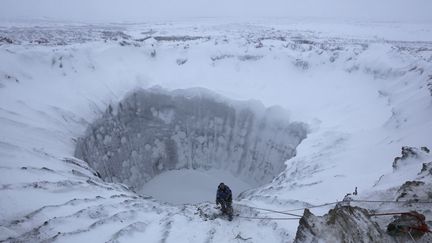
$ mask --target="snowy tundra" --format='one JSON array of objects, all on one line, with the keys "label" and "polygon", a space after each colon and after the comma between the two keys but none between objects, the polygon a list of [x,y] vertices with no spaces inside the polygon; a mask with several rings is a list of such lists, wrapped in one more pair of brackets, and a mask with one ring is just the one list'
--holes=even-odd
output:
[{"label": "snowy tundra", "polygon": [[[432,201],[432,156],[428,151],[432,146],[432,25],[426,24],[269,20],[242,22],[210,20],[112,24],[37,22],[0,23],[0,242],[289,242],[342,241],[326,233],[320,238],[295,238],[300,219],[272,211],[288,211],[301,216],[305,207],[316,215],[323,215],[347,194],[358,188],[357,201],[401,201],[396,203],[350,202],[356,206],[379,212],[415,210],[424,214],[430,228],[432,215],[430,204],[400,203],[407,200]],[[126,107],[136,109],[120,112],[118,108],[136,92],[155,89],[168,94],[181,92],[184,102],[152,103],[143,119],[135,120],[142,112],[136,102]],[[237,217],[231,222],[219,216],[213,198],[218,181],[229,177],[235,194],[234,207]],[[187,100],[202,96],[214,105],[201,116]],[[276,106],[281,116],[274,115],[262,127],[265,111]],[[384,232],[391,217],[372,218]],[[247,104],[253,107],[245,108],[255,118],[245,119],[239,104]],[[78,146],[83,140],[88,142],[85,156]],[[141,129],[155,129],[144,137],[139,137]],[[277,132],[280,127],[287,127],[287,133]],[[175,200],[186,195],[192,200]],[[363,238],[364,242],[374,242],[372,238]],[[417,241],[428,242],[426,236]]]}]

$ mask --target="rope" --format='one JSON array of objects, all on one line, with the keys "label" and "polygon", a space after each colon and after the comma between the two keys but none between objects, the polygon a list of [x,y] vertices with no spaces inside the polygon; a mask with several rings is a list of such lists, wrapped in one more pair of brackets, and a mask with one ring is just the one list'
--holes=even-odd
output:
[{"label": "rope", "polygon": [[411,238],[413,242],[417,242],[416,241],[411,234],[411,232],[409,231],[407,232],[408,234]]},{"label": "rope", "polygon": [[298,211],[307,209],[316,208],[322,207],[330,205],[333,205],[339,203],[339,201],[336,202],[326,203],[318,205],[307,207],[294,209],[282,211],[285,212]]},{"label": "rope", "polygon": [[[335,202],[325,203],[323,204],[300,208],[293,209],[281,211],[251,206],[237,203],[235,205],[246,207],[258,210],[264,211],[281,214],[288,215],[296,217],[297,218],[281,218],[259,217],[255,217],[237,216],[241,218],[255,219],[259,219],[266,220],[264,219],[275,220],[298,220],[303,216],[301,215],[289,213],[288,212],[304,210],[307,209],[323,207],[336,204],[341,202],[342,201],[337,201]],[[415,202],[405,201],[397,201],[375,200],[352,200],[348,202],[353,202],[376,203],[422,203],[427,204],[432,203],[432,202],[426,201],[419,201]],[[401,213],[385,213],[369,214],[369,216],[393,215],[398,214],[409,214],[409,212],[405,212]],[[427,232],[431,234],[431,231]]]},{"label": "rope", "polygon": [[[299,208],[281,211],[272,210],[260,208],[258,208],[246,205],[238,204],[237,205],[248,207],[271,212],[280,213],[289,215],[291,215],[286,212],[289,212],[298,211],[307,209],[323,207],[336,204],[341,202],[343,201],[335,201],[337,202],[323,203],[325,204],[316,205],[308,207]],[[376,203],[418,203],[427,204],[432,203],[432,200],[431,202],[427,201],[419,201],[415,202],[407,201],[394,201],[376,200],[353,200],[349,202],[357,202]],[[300,216],[295,214],[291,216]]]},{"label": "rope", "polygon": [[302,218],[302,215],[293,214],[281,211],[274,210],[262,208],[256,207],[240,204],[235,204],[237,205],[251,208],[259,210],[271,212],[276,213],[287,215],[298,217]]},{"label": "rope", "polygon": [[[292,209],[283,211],[279,211],[270,209],[255,207],[247,205],[241,204],[236,203],[236,205],[250,208],[264,211],[282,214],[287,215],[294,216],[297,218],[268,217],[253,217],[241,216],[239,215],[236,217],[248,219],[267,220],[298,220],[303,216],[296,214],[289,213],[287,212],[309,209],[314,208],[323,207],[340,203],[340,201],[335,202],[325,203],[323,204],[300,208]],[[406,203],[409,201],[396,201],[374,200],[352,200],[349,202],[355,202],[378,203]],[[393,212],[388,213],[381,213],[369,214],[369,216],[395,215],[396,214],[407,214],[411,215],[411,212],[398,212],[400,213]],[[418,201],[416,202],[408,202],[411,203],[423,203],[427,204],[432,202],[424,201]],[[427,233],[432,233],[429,229],[426,230],[418,229]],[[410,232],[408,232],[414,243],[415,241]]]},{"label": "rope", "polygon": [[248,219],[252,219],[265,220],[298,220],[301,218],[278,218],[274,217],[276,218],[266,217],[254,217],[240,216],[236,216],[236,217]]},{"label": "rope", "polygon": [[375,203],[413,203],[428,204],[432,204],[432,201],[393,201],[377,200],[353,200],[349,202],[358,202]]},{"label": "rope", "polygon": [[391,215],[395,215],[404,214],[411,215],[411,213],[409,212],[392,212],[390,213],[379,213],[367,214],[370,216],[382,216]]}]

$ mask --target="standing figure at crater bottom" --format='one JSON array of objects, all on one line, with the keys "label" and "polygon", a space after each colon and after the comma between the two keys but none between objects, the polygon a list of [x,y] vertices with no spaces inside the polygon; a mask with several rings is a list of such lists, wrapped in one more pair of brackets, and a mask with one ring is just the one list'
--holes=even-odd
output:
[{"label": "standing figure at crater bottom", "polygon": [[231,221],[233,217],[232,198],[232,193],[229,187],[222,182],[223,183],[220,183],[217,190],[216,199],[216,205],[221,205],[221,208],[222,214],[226,214],[228,217],[229,221]]}]

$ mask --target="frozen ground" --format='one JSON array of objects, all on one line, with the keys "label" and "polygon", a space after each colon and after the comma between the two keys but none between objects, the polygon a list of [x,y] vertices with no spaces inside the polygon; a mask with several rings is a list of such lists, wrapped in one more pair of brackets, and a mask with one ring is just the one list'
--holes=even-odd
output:
[{"label": "frozen ground", "polygon": [[204,202],[215,202],[215,188],[219,183],[223,182],[233,188],[233,198],[235,198],[242,192],[253,187],[235,177],[225,171],[219,170],[202,171],[196,170],[171,170],[163,173],[155,177],[145,184],[140,193],[140,194],[153,196],[157,200],[174,204],[194,204]]},{"label": "frozen ground", "polygon": [[[38,242],[45,240],[63,242],[130,242],[144,239],[148,242],[238,242],[242,238],[252,242],[291,242],[294,238],[299,221],[273,221],[262,219],[237,218],[230,223],[220,218],[209,220],[216,211],[211,204],[172,206],[136,194],[125,185],[106,182],[97,177],[97,173],[84,162],[73,157],[77,139],[83,136],[87,127],[107,110],[110,104],[118,104],[132,89],[159,86],[169,90],[203,87],[235,100],[260,100],[265,106],[278,105],[290,112],[290,120],[306,122],[310,129],[307,137],[297,148],[297,155],[286,162],[286,169],[270,183],[248,191],[236,204],[235,210],[243,216],[267,216],[238,204],[284,210],[341,200],[345,194],[359,187],[359,198],[395,200],[398,188],[408,179],[428,180],[417,175],[422,163],[432,162],[428,155],[413,161],[414,165],[393,173],[392,162],[400,153],[402,146],[432,147],[432,25],[426,24],[290,21],[273,20],[235,23],[203,20],[196,21],[98,25],[53,23],[1,23],[0,31],[0,240]],[[366,204],[362,206],[380,210],[397,210],[396,206]],[[329,208],[314,208],[313,213],[324,214]],[[432,217],[425,206],[417,209]],[[381,183],[375,184],[383,174]],[[233,191],[240,192],[234,185]]]}]

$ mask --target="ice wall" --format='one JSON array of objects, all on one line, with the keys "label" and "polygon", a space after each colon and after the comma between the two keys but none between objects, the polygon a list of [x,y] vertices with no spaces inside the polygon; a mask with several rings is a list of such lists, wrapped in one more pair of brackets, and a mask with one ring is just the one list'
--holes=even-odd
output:
[{"label": "ice wall", "polygon": [[221,169],[229,172],[254,186],[269,182],[285,168],[284,162],[295,155],[297,145],[306,137],[307,129],[303,123],[290,122],[285,111],[277,107],[265,108],[261,103],[250,101],[246,102],[230,101],[202,89],[179,90],[170,92],[159,89],[136,90],[117,105],[108,107],[104,114],[88,128],[86,135],[78,140],[75,155],[89,163],[107,181],[120,182],[135,188],[139,188],[156,175],[168,170],[181,169]]}]

